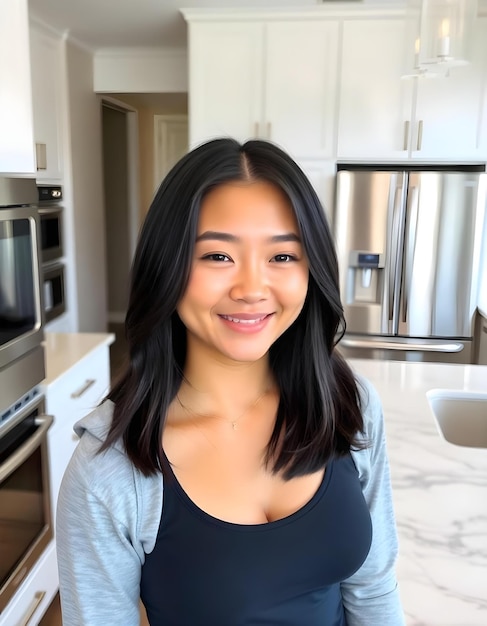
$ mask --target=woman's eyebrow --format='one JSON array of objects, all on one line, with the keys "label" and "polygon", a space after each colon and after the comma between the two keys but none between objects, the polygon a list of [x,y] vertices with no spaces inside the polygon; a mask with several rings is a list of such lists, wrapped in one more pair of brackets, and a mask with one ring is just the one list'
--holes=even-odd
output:
[{"label": "woman's eyebrow", "polygon": [[[237,242],[241,241],[241,238],[235,235],[228,233],[217,231],[205,231],[196,238],[196,242],[214,240],[228,242]],[[302,243],[300,237],[294,233],[285,233],[269,237],[269,242],[273,243],[292,242]]]}]

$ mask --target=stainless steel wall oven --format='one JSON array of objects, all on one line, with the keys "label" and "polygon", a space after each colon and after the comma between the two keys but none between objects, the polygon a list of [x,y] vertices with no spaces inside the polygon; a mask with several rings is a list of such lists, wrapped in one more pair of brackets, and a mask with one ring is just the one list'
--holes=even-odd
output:
[{"label": "stainless steel wall oven", "polygon": [[42,279],[45,323],[49,322],[61,315],[65,312],[65,268],[63,260],[64,253],[63,240],[63,208],[61,203],[63,198],[62,187],[58,186],[38,186],[39,202],[41,256],[42,263],[41,272]]},{"label": "stainless steel wall oven", "polygon": [[42,381],[44,377],[43,326],[43,296],[41,288],[40,267],[40,256],[39,217],[36,203],[38,199],[37,187],[34,179],[16,179],[0,177],[0,411],[14,403],[20,397]]},{"label": "stainless steel wall oven", "polygon": [[11,407],[2,412],[0,424],[0,614],[15,593],[53,537],[52,521],[49,483],[50,485],[47,443],[47,431],[52,422],[52,417],[43,415],[44,405],[44,397],[33,389]]}]

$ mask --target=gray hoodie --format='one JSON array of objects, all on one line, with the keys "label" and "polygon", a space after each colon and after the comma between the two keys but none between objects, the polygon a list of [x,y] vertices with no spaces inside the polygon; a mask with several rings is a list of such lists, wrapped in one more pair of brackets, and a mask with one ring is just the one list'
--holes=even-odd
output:
[{"label": "gray hoodie", "polygon": [[[113,403],[107,401],[74,426],[81,439],[63,478],[58,501],[57,518],[57,546],[63,626],[139,626],[139,590],[141,569],[146,553],[150,553],[154,547],[163,508],[163,479],[161,474],[145,478],[126,457],[123,444],[119,442],[101,454],[97,452],[108,431],[112,419]],[[364,563],[356,573],[340,585],[348,626],[403,626],[405,622],[398,593],[395,572],[397,543],[382,411],[378,394],[366,380],[359,379],[365,390],[363,402],[366,432],[364,436],[371,444],[367,449],[352,453],[372,519],[373,537],[370,551]]]}]

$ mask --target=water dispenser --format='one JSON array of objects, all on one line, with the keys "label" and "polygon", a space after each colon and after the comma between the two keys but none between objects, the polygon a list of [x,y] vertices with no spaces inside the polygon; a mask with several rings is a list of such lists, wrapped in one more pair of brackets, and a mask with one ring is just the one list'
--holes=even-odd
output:
[{"label": "water dispenser", "polygon": [[347,304],[380,304],[383,287],[384,254],[366,251],[352,250],[349,255],[347,290]]}]

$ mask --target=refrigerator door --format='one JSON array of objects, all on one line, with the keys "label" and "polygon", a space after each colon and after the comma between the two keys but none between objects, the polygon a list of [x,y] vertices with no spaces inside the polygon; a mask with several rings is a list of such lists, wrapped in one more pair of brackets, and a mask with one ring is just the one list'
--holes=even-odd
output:
[{"label": "refrigerator door", "polygon": [[473,336],[472,322],[475,306],[474,272],[476,255],[476,235],[479,177],[477,173],[453,172],[409,172],[409,178],[404,246],[404,261],[400,278],[401,296],[397,329],[399,335],[405,337],[464,338]]},{"label": "refrigerator door", "polygon": [[340,288],[347,327],[347,333],[373,335],[391,335],[397,331],[393,321],[398,319],[400,303],[398,286],[400,278],[402,240],[405,220],[406,174],[402,172],[356,170],[340,170],[337,174],[337,190],[334,221],[336,244],[340,270]]}]

